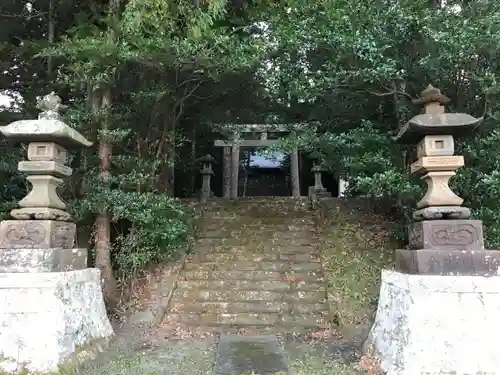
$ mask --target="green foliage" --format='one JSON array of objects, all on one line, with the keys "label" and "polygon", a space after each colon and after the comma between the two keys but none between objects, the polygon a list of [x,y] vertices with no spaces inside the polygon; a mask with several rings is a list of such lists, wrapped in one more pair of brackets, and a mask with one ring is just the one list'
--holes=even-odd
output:
[{"label": "green foliage", "polygon": [[[35,98],[49,87],[58,91],[71,106],[66,117],[69,123],[97,143],[95,147],[74,157],[72,164],[75,171],[63,194],[80,218],[92,218],[104,209],[112,211],[116,232],[115,255],[146,252],[127,263],[127,269],[168,257],[187,237],[187,214],[172,196],[174,168],[190,173],[196,157],[210,151],[212,138],[204,123],[276,122],[306,124],[300,132],[282,141],[282,150],[297,147],[315,159],[322,159],[334,174],[348,180],[350,195],[367,197],[377,202],[380,210],[390,210],[403,224],[424,192],[421,181],[409,175],[409,165],[414,159],[414,148],[401,147],[391,140],[401,126],[420,110],[411,102],[429,82],[453,99],[447,110],[485,116],[484,130],[477,137],[458,142],[456,149],[466,157],[466,165],[453,180],[454,189],[486,224],[487,244],[496,249],[500,244],[500,159],[496,150],[500,137],[497,126],[500,119],[499,80],[500,3],[492,0],[477,2],[451,0],[442,5],[439,1],[417,0],[390,1],[386,0],[257,1],[241,2],[230,0],[187,1],[133,0],[123,1],[115,18],[107,14],[114,2],[69,1],[56,2],[54,41],[47,40],[48,0],[32,2],[30,12],[23,1],[0,4],[4,31],[0,39],[2,76],[0,89],[19,91],[25,101],[17,112],[1,112],[1,122],[36,116]],[[14,168],[21,155],[9,143],[0,161],[3,177],[1,206],[6,210],[28,189]],[[97,145],[101,141],[111,142],[112,166],[106,183],[99,179],[99,162]],[[92,99],[106,89],[111,88],[111,107]],[[195,177],[189,175],[190,183],[176,183],[193,192]],[[156,245],[158,256],[152,254]]]},{"label": "green foliage", "polygon": [[[57,42],[43,49],[37,56],[44,58],[57,58],[61,63],[58,70],[58,83],[72,94],[75,100],[67,117],[71,124],[100,144],[106,143],[111,152],[111,169],[102,175],[98,166],[101,162],[97,156],[98,148],[83,154],[79,161],[80,167],[72,183],[72,192],[66,192],[74,213],[81,221],[107,211],[114,225],[113,245],[115,265],[124,275],[134,274],[155,263],[174,259],[185,250],[192,235],[191,210],[170,197],[171,171],[177,162],[175,150],[186,143],[186,138],[177,129],[194,99],[196,92],[201,86],[218,82],[220,75],[254,65],[263,51],[258,40],[236,33],[238,29],[225,22],[228,8],[226,0],[211,0],[198,3],[191,1],[125,1],[119,10],[115,0],[88,10],[89,22],[72,24],[60,37]],[[110,106],[103,106],[103,91],[111,88]],[[118,9],[114,14],[109,12]]]},{"label": "green foliage", "polygon": [[[172,198],[160,194],[150,193],[134,193],[117,190],[103,196],[109,203],[114,222],[125,220],[132,224],[128,232],[118,234],[114,244],[117,251],[116,263],[121,271],[126,274],[136,274],[148,266],[164,261],[176,260],[180,251],[185,251],[192,234],[190,224],[193,211]],[[99,202],[99,196],[93,196],[89,202]]]},{"label": "green foliage", "polygon": [[324,202],[321,208],[324,214],[324,221],[320,238],[320,245],[321,257],[327,281],[328,300],[330,304],[331,320],[337,326],[340,332],[347,332],[354,327],[365,324],[369,324],[374,315],[376,306],[375,302],[379,291],[381,269],[391,267],[393,260],[390,239],[390,232],[393,228],[393,224],[384,215],[374,215],[367,200],[353,199],[345,202]]},{"label": "green foliage", "polygon": [[[400,127],[420,110],[411,101],[430,83],[439,88],[453,100],[447,111],[466,112],[478,117],[486,115],[484,130],[477,138],[460,141],[456,151],[465,155],[466,165],[451,182],[455,191],[465,199],[465,205],[472,207],[475,216],[485,221],[488,247],[497,248],[500,244],[500,219],[497,145],[498,101],[500,64],[496,57],[500,35],[500,3],[493,1],[478,2],[452,1],[443,5],[427,1],[360,1],[328,0],[312,3],[300,0],[293,0],[284,5],[279,3],[272,5],[273,13],[267,13],[272,41],[273,65],[260,73],[267,86],[269,97],[282,104],[282,118],[321,123],[316,132],[308,131],[301,135],[300,147],[314,158],[322,158],[335,174],[348,179],[350,195],[367,196],[378,202],[380,209],[390,209],[400,217],[408,219],[417,202],[424,194],[423,186],[417,179],[409,176],[409,164],[415,160],[414,147],[406,148],[399,146],[391,139]],[[288,108],[301,108],[299,112]]]}]

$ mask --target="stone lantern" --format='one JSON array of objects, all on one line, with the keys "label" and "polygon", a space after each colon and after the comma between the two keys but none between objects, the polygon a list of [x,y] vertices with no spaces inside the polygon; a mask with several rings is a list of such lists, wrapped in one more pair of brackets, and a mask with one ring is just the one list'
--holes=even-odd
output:
[{"label": "stone lantern", "polygon": [[419,202],[413,216],[415,221],[408,226],[409,244],[407,249],[396,250],[395,269],[383,269],[377,313],[365,347],[368,352],[377,359],[382,370],[389,375],[440,374],[500,374],[500,359],[497,343],[500,332],[498,321],[500,314],[500,251],[484,249],[482,221],[469,219],[471,213],[469,209],[462,206],[463,200],[450,189],[448,182],[457,169],[465,165],[463,156],[454,155],[454,139],[473,134],[482,120],[463,113],[445,113],[444,105],[450,101],[436,88],[429,86],[414,103],[424,105],[424,113],[414,117],[403,127],[395,138],[399,142],[417,145],[417,159],[411,166],[411,172],[420,175],[427,184],[427,192]]},{"label": "stone lantern", "polygon": [[[429,86],[414,103],[424,105],[424,113],[414,117],[402,128],[395,139],[401,143],[417,144],[417,159],[411,166],[411,172],[421,176],[427,185],[427,192],[417,204],[417,209],[413,215],[416,222],[409,225],[409,250],[397,250],[397,267],[406,272],[427,273],[436,267],[435,261],[441,256],[439,264],[443,267],[452,267],[448,270],[453,273],[462,272],[470,273],[470,265],[463,264],[463,256],[458,257],[454,250],[484,250],[482,222],[478,220],[468,220],[471,213],[469,208],[462,207],[463,199],[456,195],[449,187],[449,180],[455,175],[455,171],[464,166],[464,156],[454,155],[454,139],[472,134],[483,120],[463,113],[444,113],[444,105],[450,100],[437,89]],[[475,263],[474,272],[478,272],[477,267],[482,267],[483,271],[491,271],[489,261],[481,265]],[[460,270],[460,266],[468,268]],[[436,251],[431,253],[427,250]]]},{"label": "stone lantern", "polygon": [[78,361],[91,351],[99,350],[101,346],[113,333],[105,308],[101,287],[100,270],[87,267],[87,250],[75,248],[76,225],[67,211],[65,202],[59,197],[57,190],[63,183],[62,178],[72,175],[72,169],[66,164],[68,149],[91,146],[91,142],[61,120],[59,111],[65,108],[56,94],[50,93],[39,102],[38,108],[42,111],[36,120],[20,120],[0,128],[2,136],[28,144],[28,161],[19,161],[18,170],[24,172],[32,186],[31,191],[19,203],[19,208],[11,211],[12,220],[0,221],[0,301],[0,367],[0,371],[11,372],[23,366],[30,372],[49,373],[68,362]]},{"label": "stone lantern", "polygon": [[328,171],[327,170],[323,164],[324,163],[315,163],[315,164],[311,170],[312,173],[313,171],[315,183],[313,187],[312,187],[317,198],[327,197],[331,197],[331,195],[323,185],[322,180],[322,173],[326,171]]},{"label": "stone lantern", "polygon": [[202,175],[203,180],[202,181],[201,202],[204,203],[206,202],[214,195],[211,189],[211,178],[214,173],[212,167],[212,165],[216,162],[214,158],[209,154],[207,154],[197,159],[197,161],[202,164],[202,169],[199,171]]}]

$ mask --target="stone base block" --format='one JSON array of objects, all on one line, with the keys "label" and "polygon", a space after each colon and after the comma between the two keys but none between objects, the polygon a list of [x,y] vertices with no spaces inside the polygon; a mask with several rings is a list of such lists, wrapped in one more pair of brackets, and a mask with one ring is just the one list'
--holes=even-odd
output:
[{"label": "stone base block", "polygon": [[462,250],[480,250],[484,249],[484,240],[481,220],[425,220],[419,222],[413,223],[408,226],[409,240],[409,246],[411,249]]},{"label": "stone base block", "polygon": [[100,272],[96,269],[87,268],[83,270],[55,273],[0,273],[0,373],[4,372],[9,373],[24,368],[30,372],[43,374],[57,371],[57,367],[76,356],[81,351],[91,347],[94,343],[109,339],[114,333],[107,316],[101,288]]},{"label": "stone base block", "polygon": [[321,191],[315,191],[316,196],[319,198],[328,198],[332,197],[331,193],[325,189]]},{"label": "stone base block", "polygon": [[330,192],[329,192],[324,188],[322,189],[318,189],[313,186],[310,186],[308,190],[308,196],[310,197],[325,198],[329,198],[332,196]]},{"label": "stone base block", "polygon": [[58,248],[42,249],[14,249],[0,249],[0,272],[7,273],[30,272],[60,272],[84,269],[88,267],[88,250],[84,248],[78,249],[79,248],[67,249]]},{"label": "stone base block", "polygon": [[75,241],[76,229],[76,224],[68,222],[48,220],[5,220],[0,222],[0,249],[24,249],[29,248],[44,249],[55,248],[72,249]]},{"label": "stone base block", "polygon": [[497,343],[500,336],[500,325],[497,320],[500,315],[500,277],[410,275],[384,269],[383,273],[377,313],[365,349],[379,360],[382,368],[388,375],[453,374],[457,375],[474,374],[500,374],[500,357]]},{"label": "stone base block", "polygon": [[500,276],[500,251],[492,250],[434,250],[422,249],[420,250],[396,250],[395,259],[395,269],[400,272],[411,274],[436,275],[453,275],[458,276],[462,275],[477,276]]}]

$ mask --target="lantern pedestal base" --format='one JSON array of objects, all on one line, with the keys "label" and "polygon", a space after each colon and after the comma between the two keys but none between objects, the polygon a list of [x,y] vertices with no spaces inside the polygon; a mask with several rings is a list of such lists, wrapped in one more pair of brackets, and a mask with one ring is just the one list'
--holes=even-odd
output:
[{"label": "lantern pedestal base", "polygon": [[101,287],[100,271],[92,268],[65,272],[22,273],[0,273],[0,372],[10,373],[24,369],[39,374],[56,372],[62,367],[70,366],[74,367],[83,360],[103,349],[114,333],[106,313]]},{"label": "lantern pedestal base", "polygon": [[473,374],[500,374],[500,358],[498,346],[498,339],[500,332],[498,321],[500,314],[500,276],[487,277],[479,276],[459,276],[411,275],[389,270],[383,270],[380,294],[376,317],[365,347],[366,351],[380,361],[381,368],[389,375],[452,374],[458,375]]},{"label": "lantern pedestal base", "polygon": [[315,186],[310,186],[308,190],[308,195],[311,199],[311,197],[322,198],[331,198],[332,196],[330,192],[328,192],[326,188],[319,189],[314,187]]},{"label": "lantern pedestal base", "polygon": [[417,250],[396,250],[395,255],[395,270],[407,274],[433,275],[454,276],[500,276],[500,251],[496,250],[461,250],[439,249],[421,249]]},{"label": "lantern pedestal base", "polygon": [[27,273],[50,272],[60,272],[76,270],[82,270],[88,268],[88,250],[85,248],[75,248],[71,249],[55,248],[42,249],[32,248],[11,248],[7,249],[0,249],[0,273]]}]

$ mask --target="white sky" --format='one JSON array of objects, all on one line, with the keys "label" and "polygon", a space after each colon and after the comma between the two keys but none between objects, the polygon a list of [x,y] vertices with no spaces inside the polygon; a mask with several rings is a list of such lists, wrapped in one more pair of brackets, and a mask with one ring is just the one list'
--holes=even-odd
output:
[{"label": "white sky", "polygon": [[268,159],[265,157],[261,155],[252,155],[250,158],[250,166],[262,168],[279,168],[285,156],[281,153],[274,153],[272,159]]},{"label": "white sky", "polygon": [[0,94],[0,108],[10,107],[12,101],[11,100],[9,97],[3,94]]},{"label": "white sky", "polygon": [[17,93],[13,93],[9,95],[7,90],[2,90],[4,91],[0,91],[0,111],[7,109],[14,109],[18,106],[16,102],[13,98],[13,97],[17,97],[18,102],[22,102],[23,101],[22,97],[18,94]]}]

